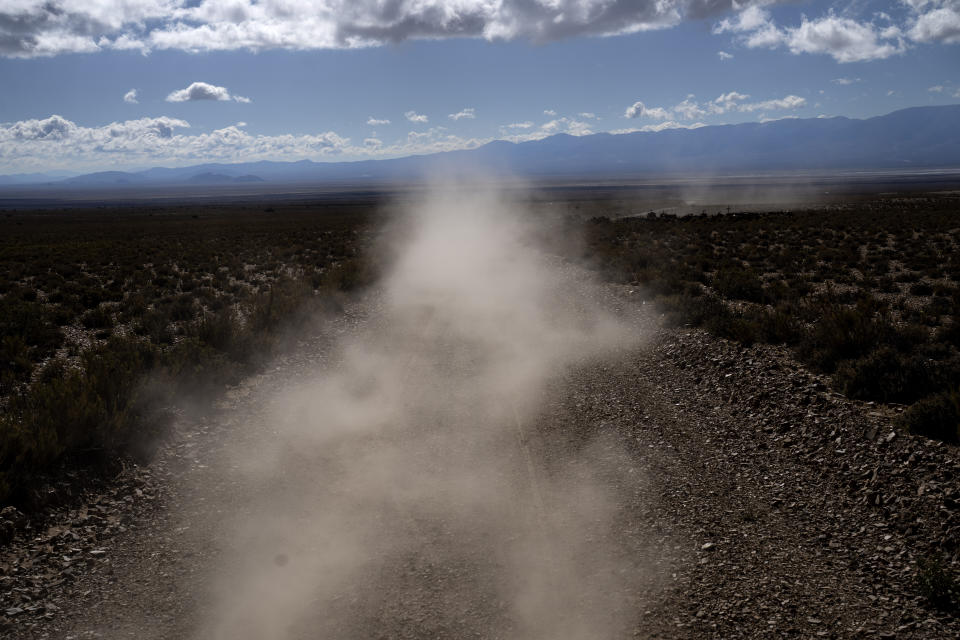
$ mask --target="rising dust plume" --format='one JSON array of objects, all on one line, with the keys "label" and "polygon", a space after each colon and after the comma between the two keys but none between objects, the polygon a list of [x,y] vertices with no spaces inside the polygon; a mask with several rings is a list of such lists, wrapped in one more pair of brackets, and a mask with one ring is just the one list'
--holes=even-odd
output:
[{"label": "rising dust plume", "polygon": [[261,441],[233,453],[235,466],[252,489],[249,503],[231,524],[231,548],[204,637],[239,639],[350,638],[499,638],[569,640],[613,638],[627,635],[638,604],[633,599],[637,583],[647,579],[617,542],[612,526],[618,511],[625,457],[613,442],[601,440],[546,468],[532,436],[551,381],[568,369],[636,346],[639,333],[605,311],[585,273],[539,251],[519,207],[489,193],[445,188],[399,214],[387,244],[392,269],[369,295],[370,321],[341,341],[336,358],[307,382],[275,399]]}]

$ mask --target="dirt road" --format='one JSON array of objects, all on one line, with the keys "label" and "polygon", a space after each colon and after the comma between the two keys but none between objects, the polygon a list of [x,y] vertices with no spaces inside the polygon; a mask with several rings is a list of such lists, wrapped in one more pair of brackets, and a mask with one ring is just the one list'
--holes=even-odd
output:
[{"label": "dirt road", "polygon": [[[960,622],[919,597],[918,562],[935,553],[957,562],[956,480],[960,475],[955,449],[892,431],[888,414],[836,397],[775,348],[742,349],[699,332],[656,329],[648,341],[621,353],[552,372],[537,400],[517,409],[512,399],[490,406],[488,395],[475,393],[469,374],[483,356],[437,329],[415,331],[395,355],[404,368],[389,393],[391,412],[343,418],[349,429],[318,438],[290,436],[323,402],[331,371],[342,371],[352,356],[340,348],[345,336],[363,335],[379,318],[376,306],[360,305],[321,326],[263,373],[229,391],[215,411],[201,418],[182,417],[173,439],[153,464],[118,480],[114,493],[87,497],[40,530],[25,531],[4,553],[5,638],[573,638],[960,637]],[[611,293],[610,304],[638,323],[650,319],[627,288]],[[355,425],[385,416],[397,424],[364,432]],[[360,406],[384,389],[352,388]],[[459,383],[432,389],[420,382],[452,379]],[[449,424],[478,426],[484,432],[449,430]],[[363,375],[336,383],[363,386]]]}]

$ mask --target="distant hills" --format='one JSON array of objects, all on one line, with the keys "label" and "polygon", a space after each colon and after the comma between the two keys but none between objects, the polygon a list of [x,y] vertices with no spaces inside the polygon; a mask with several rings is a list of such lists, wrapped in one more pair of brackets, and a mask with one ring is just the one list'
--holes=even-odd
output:
[{"label": "distant hills", "polygon": [[154,168],[136,172],[110,171],[68,176],[51,173],[0,176],[0,186],[32,184],[75,187],[228,184],[258,182],[274,183],[391,181],[422,178],[438,171],[475,170],[528,177],[639,177],[670,174],[719,174],[748,171],[790,171],[900,169],[960,167],[960,105],[906,108],[886,115],[861,120],[842,117],[806,119],[785,119],[766,122],[618,134],[602,133],[578,137],[560,134],[529,142],[494,141],[479,148],[394,159],[347,162],[277,162],[265,161],[231,164],[213,163],[177,168]]}]

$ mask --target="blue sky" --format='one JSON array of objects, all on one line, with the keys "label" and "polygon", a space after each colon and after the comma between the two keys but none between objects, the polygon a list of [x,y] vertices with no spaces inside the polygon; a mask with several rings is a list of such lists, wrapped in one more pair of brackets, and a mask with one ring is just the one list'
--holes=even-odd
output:
[{"label": "blue sky", "polygon": [[333,161],[396,156],[476,146],[494,139],[525,140],[563,132],[575,135],[707,125],[780,118],[830,116],[869,117],[909,106],[960,103],[960,0],[830,3],[725,2],[721,0],[269,0],[89,0],[83,2],[8,0],[0,11],[0,174],[60,169],[81,171],[268,159]]}]

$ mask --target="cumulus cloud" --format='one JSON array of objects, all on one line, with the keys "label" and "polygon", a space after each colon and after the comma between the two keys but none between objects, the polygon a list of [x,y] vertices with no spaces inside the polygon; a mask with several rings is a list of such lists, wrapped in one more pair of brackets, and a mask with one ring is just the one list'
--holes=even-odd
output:
[{"label": "cumulus cloud", "polygon": [[721,50],[717,52],[717,54],[721,61],[732,59],[734,55],[722,50]]},{"label": "cumulus cloud", "polygon": [[138,90],[134,88],[124,94],[123,101],[130,104],[138,104]]},{"label": "cumulus cloud", "polygon": [[557,114],[556,110],[551,109],[547,109],[543,111],[543,114],[549,116],[556,116]]},{"label": "cumulus cloud", "polygon": [[839,78],[831,79],[831,83],[842,86],[850,85],[856,83],[862,82],[861,78],[852,78],[843,77]]},{"label": "cumulus cloud", "polygon": [[475,119],[475,108],[465,108],[460,111],[454,114],[449,114],[447,117],[455,121],[462,119]]},{"label": "cumulus cloud", "polygon": [[243,122],[207,132],[189,133],[189,122],[171,117],[145,118],[114,123],[98,127],[84,127],[58,115],[43,119],[26,120],[0,126],[0,172],[62,168],[86,169],[127,168],[133,165],[155,164],[184,165],[205,162],[235,162],[259,160],[277,160],[286,161],[305,158],[319,160],[393,157],[474,148],[490,142],[492,138],[467,138],[451,134],[441,126],[420,132],[412,132],[389,144],[375,137],[368,137],[359,145],[333,131],[308,134],[257,135],[245,131]]},{"label": "cumulus cloud", "polygon": [[17,158],[17,163],[31,167],[73,166],[78,167],[128,166],[150,162],[169,162],[175,164],[209,161],[236,161],[256,159],[285,159],[291,157],[318,157],[341,154],[349,149],[349,140],[332,132],[295,136],[291,135],[269,136],[251,135],[242,130],[243,122],[210,132],[190,135],[183,132],[191,126],[185,120],[167,117],[147,118],[117,122],[97,127],[84,127],[56,114],[47,118],[22,121],[0,127],[0,158]]},{"label": "cumulus cloud", "polygon": [[717,97],[713,102],[720,110],[722,112],[730,110],[737,107],[738,103],[742,102],[750,97],[748,94],[743,94],[736,91],[731,91]]},{"label": "cumulus cloud", "polygon": [[928,92],[935,93],[941,93],[944,91],[945,87],[942,85],[936,85],[928,88]]},{"label": "cumulus cloud", "polygon": [[218,101],[228,101],[233,100],[240,103],[249,103],[251,99],[244,97],[230,94],[227,88],[210,84],[205,82],[194,82],[186,88],[174,91],[167,96],[166,101],[171,102],[182,102],[211,100]]},{"label": "cumulus cloud", "polygon": [[909,30],[908,35],[912,40],[925,43],[941,41],[950,44],[960,43],[960,3],[947,1],[940,3],[923,3],[923,8],[929,10],[919,13]]},{"label": "cumulus cloud", "polygon": [[906,49],[898,29],[879,29],[875,24],[863,23],[831,14],[818,20],[808,20],[804,18],[800,26],[785,31],[785,42],[792,53],[824,53],[843,63],[882,59],[901,53]]},{"label": "cumulus cloud", "polygon": [[371,116],[367,121],[367,125],[374,126],[388,125],[392,122],[388,119],[378,119]]},{"label": "cumulus cloud", "polygon": [[514,123],[505,125],[500,129],[519,129],[523,130],[532,128],[535,124],[531,121],[523,121],[525,122]]},{"label": "cumulus cloud", "polygon": [[625,109],[624,117],[630,119],[645,117],[656,119],[667,119],[671,116],[668,111],[660,107],[648,108],[642,101],[637,101]]},{"label": "cumulus cloud", "polygon": [[426,115],[420,114],[413,110],[409,110],[404,114],[407,120],[411,122],[418,123],[428,123],[428,118]]},{"label": "cumulus cloud", "polygon": [[[713,100],[701,102],[696,100],[692,94],[687,96],[684,100],[670,108],[656,107],[647,107],[641,102],[636,102],[625,110],[625,118],[649,117],[675,123],[676,119],[687,120],[699,120],[703,118],[733,112],[741,112],[748,113],[756,111],[791,110],[805,106],[807,100],[797,95],[789,95],[782,98],[772,99],[759,102],[746,102],[751,96],[735,91],[731,91],[720,95]],[[637,130],[660,130],[645,127]]]},{"label": "cumulus cloud", "polygon": [[[736,106],[737,111],[746,112],[778,110],[788,110],[800,108],[806,104],[806,99],[795,95],[789,95],[783,98],[768,100],[760,102],[740,104]],[[789,117],[795,117],[793,116],[784,116],[780,118]]]},{"label": "cumulus cloud", "polygon": [[673,27],[687,20],[720,17],[733,10],[737,13],[718,22],[715,33],[735,32],[747,47],[788,47],[795,53],[828,53],[842,62],[884,58],[903,50],[901,35],[915,42],[960,43],[960,8],[956,0],[901,0],[907,14],[893,31],[871,20],[891,22],[889,15],[876,13],[867,21],[831,14],[783,28],[774,23],[767,8],[778,0],[381,0],[92,0],[84,3],[65,0],[8,0],[0,9],[0,56],[33,57],[116,49],[143,51],[170,49],[189,51],[286,49],[290,50],[335,49],[377,46],[414,39],[481,38],[488,40],[524,39],[539,42],[586,36],[612,36]]},{"label": "cumulus cloud", "polygon": [[960,17],[956,0],[903,0],[910,12],[903,24],[896,24],[887,13],[879,12],[867,19],[859,19],[846,15],[839,15],[832,10],[825,15],[813,19],[803,16],[798,26],[778,26],[768,9],[755,5],[745,8],[734,17],[725,18],[716,24],[713,30],[714,34],[733,33],[736,41],[749,48],[771,48],[786,47],[792,54],[827,54],[842,63],[858,62],[883,59],[903,53],[908,47],[908,39],[917,42],[960,43]]},{"label": "cumulus cloud", "polygon": [[650,124],[637,128],[628,128],[612,130],[608,133],[615,134],[623,134],[641,132],[657,132],[672,129],[694,129],[707,126],[705,123],[700,122],[689,124],[680,123],[673,121],[667,121],[655,124]]},{"label": "cumulus cloud", "polygon": [[589,135],[592,131],[587,123],[577,121],[566,117],[562,117],[547,122],[541,125],[540,131],[548,135],[553,135],[557,133],[566,133],[572,135]]},{"label": "cumulus cloud", "polygon": [[[502,139],[514,142],[523,142],[542,139],[554,135],[562,133],[575,136],[589,135],[594,133],[589,122],[567,117],[559,117],[547,121],[538,126],[531,122],[514,123],[501,128]],[[522,133],[509,131],[510,129],[523,131]]]},{"label": "cumulus cloud", "polygon": [[13,0],[0,9],[0,55],[27,57],[116,49],[177,49],[186,51],[349,48],[375,46],[407,40],[463,37],[496,40],[526,39],[541,42],[581,36],[611,36],[672,27],[685,20],[711,17],[743,5],[735,0],[427,0],[407,1],[357,0],[99,0],[72,3],[65,0]]}]

